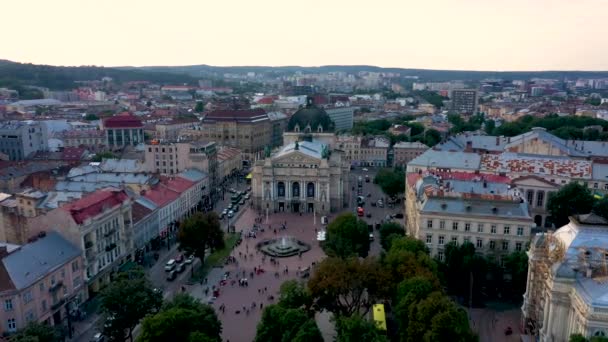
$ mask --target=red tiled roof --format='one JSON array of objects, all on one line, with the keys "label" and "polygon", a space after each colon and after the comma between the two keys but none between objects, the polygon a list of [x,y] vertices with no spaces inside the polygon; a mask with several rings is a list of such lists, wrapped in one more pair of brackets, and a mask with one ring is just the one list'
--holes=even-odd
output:
[{"label": "red tiled roof", "polygon": [[123,114],[114,116],[107,118],[104,122],[104,127],[109,128],[139,128],[143,127],[142,121],[135,116],[128,114]]},{"label": "red tiled roof", "polygon": [[195,183],[189,180],[180,177],[176,177],[172,179],[165,177],[161,177],[161,183],[167,187],[169,189],[174,191],[178,193],[181,193],[187,190],[195,184]]},{"label": "red tiled roof", "polygon": [[145,193],[144,197],[151,201],[159,207],[162,207],[178,198],[180,194],[168,188],[161,184],[150,190]]},{"label": "red tiled roof", "polygon": [[81,160],[86,150],[85,148],[77,147],[65,147],[62,152],[61,158],[62,160],[71,161],[77,161]]},{"label": "red tiled roof", "polygon": [[432,174],[439,176],[443,179],[448,180],[450,179],[462,181],[471,181],[475,179],[482,179],[489,182],[494,183],[502,183],[507,184],[511,183],[511,179],[509,177],[491,174],[479,174],[467,172],[449,172],[433,171]]},{"label": "red tiled roof", "polygon": [[68,130],[64,131],[57,135],[61,138],[95,138],[104,137],[105,133],[105,132],[101,130],[91,129],[89,130]]},{"label": "red tiled roof", "polygon": [[132,216],[133,222],[134,224],[138,222],[144,218],[152,212],[153,211],[135,201],[132,204]]},{"label": "red tiled roof", "polygon": [[63,206],[62,209],[67,211],[72,217],[77,224],[82,224],[87,219],[96,216],[105,210],[120,205],[129,199],[129,198],[125,191],[112,188],[99,190],[76,201]]},{"label": "red tiled roof", "polygon": [[260,99],[256,102],[259,104],[270,105],[274,103],[275,98],[273,97],[265,97]]}]

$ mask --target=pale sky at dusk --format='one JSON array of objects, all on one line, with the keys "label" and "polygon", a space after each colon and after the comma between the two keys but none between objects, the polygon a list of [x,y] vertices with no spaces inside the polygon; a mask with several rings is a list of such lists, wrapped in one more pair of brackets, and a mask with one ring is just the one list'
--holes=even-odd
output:
[{"label": "pale sky at dusk", "polygon": [[333,64],[363,64],[387,67],[484,70],[608,70],[608,0],[361,0],[173,0],[169,1],[145,0],[2,0],[0,26],[4,33],[0,45],[0,59],[41,64],[122,66],[207,64],[220,66],[235,65],[292,65],[313,66]]}]

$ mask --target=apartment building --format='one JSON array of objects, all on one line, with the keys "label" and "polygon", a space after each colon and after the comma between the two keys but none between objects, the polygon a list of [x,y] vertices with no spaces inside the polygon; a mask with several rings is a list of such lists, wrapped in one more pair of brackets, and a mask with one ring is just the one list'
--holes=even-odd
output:
[{"label": "apartment building", "polygon": [[155,124],[155,138],[157,139],[169,141],[177,141],[183,129],[191,129],[199,124],[199,120],[195,119],[177,119],[171,121],[159,122]]},{"label": "apartment building", "polygon": [[417,142],[399,142],[394,145],[393,148],[394,155],[393,160],[393,166],[406,167],[409,162],[423,153],[430,148],[423,143]]},{"label": "apartment building", "polygon": [[63,143],[63,147],[78,147],[82,146],[91,147],[95,147],[104,146],[106,143],[106,134],[104,131],[95,129],[91,130],[68,130],[58,133],[55,138],[59,139]]},{"label": "apartment building", "polygon": [[203,140],[210,141],[214,141],[219,145],[232,147],[240,149],[243,153],[243,158],[247,160],[252,160],[261,155],[266,146],[272,146],[273,138],[273,126],[266,112],[262,109],[254,109],[252,110],[219,110],[213,111],[206,115],[199,128],[191,130],[185,130],[181,133],[192,138],[197,137]]},{"label": "apartment building", "polygon": [[243,165],[243,160],[241,151],[237,149],[228,147],[221,147],[218,153],[218,159],[219,179],[223,180],[234,172],[242,169]]},{"label": "apartment building", "polygon": [[460,113],[473,114],[477,112],[478,98],[478,94],[476,90],[472,89],[453,89],[450,93],[451,110]]},{"label": "apartment building", "polygon": [[361,141],[359,152],[359,165],[365,166],[387,167],[388,152],[390,145],[390,141],[383,137],[372,137],[374,138],[363,137]]},{"label": "apartment building", "polygon": [[9,121],[0,123],[0,152],[6,155],[12,161],[18,161],[26,159],[38,151],[48,151],[48,141],[46,125],[43,122],[31,121]]},{"label": "apartment building", "polygon": [[34,233],[42,231],[56,231],[82,250],[84,280],[88,286],[89,293],[98,292],[102,286],[110,281],[110,274],[117,271],[118,267],[130,259],[130,254],[133,248],[131,200],[125,191],[114,188],[106,188],[89,194],[38,217],[38,225],[32,228]]},{"label": "apartment building", "polygon": [[0,310],[0,333],[9,334],[23,328],[30,322],[37,322],[53,326],[67,325],[67,316],[70,310],[74,309],[88,298],[84,280],[82,252],[79,248],[56,232],[42,233],[29,243],[20,246],[16,245],[0,245],[0,302],[2,306]]},{"label": "apartment building", "polygon": [[452,178],[430,174],[408,175],[406,190],[406,216],[405,221],[409,236],[414,236],[426,243],[432,256],[443,259],[445,245],[451,242],[460,243],[471,242],[480,253],[498,257],[516,251],[524,251],[530,239],[531,229],[536,226],[529,213],[527,203],[520,201],[517,191],[510,190],[507,178],[496,178],[491,181],[479,178],[469,179],[466,173],[452,175]]}]

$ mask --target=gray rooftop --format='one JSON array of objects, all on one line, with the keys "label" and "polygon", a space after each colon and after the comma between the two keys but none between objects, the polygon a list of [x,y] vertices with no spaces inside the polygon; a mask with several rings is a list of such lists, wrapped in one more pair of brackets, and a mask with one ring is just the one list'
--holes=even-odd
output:
[{"label": "gray rooftop", "polygon": [[198,182],[208,177],[208,174],[202,171],[195,169],[188,169],[178,174],[178,176],[193,182]]},{"label": "gray rooftop", "polygon": [[[308,141],[298,141],[298,151],[307,155],[314,158],[321,159],[322,157],[322,151],[324,146],[327,146],[319,141],[313,140],[312,142]],[[275,158],[281,157],[296,151],[295,143],[291,143],[286,145],[278,152],[274,155],[274,159]]]},{"label": "gray rooftop", "polygon": [[32,285],[37,281],[45,276],[50,272],[59,268],[82,254],[81,250],[64,238],[57,232],[48,232],[46,236],[23,246],[2,259],[2,261],[13,283],[17,289],[23,289]]},{"label": "gray rooftop", "polygon": [[420,142],[416,141],[417,142],[400,142],[396,143],[393,147],[396,149],[400,148],[415,149],[426,149],[430,148],[426,145]]},{"label": "gray rooftop", "polygon": [[104,159],[99,165],[99,169],[104,172],[125,173],[142,172],[143,165],[139,160],[135,159]]},{"label": "gray rooftop", "polygon": [[460,216],[465,215],[469,217],[487,217],[507,219],[527,220],[533,223],[531,216],[529,214],[528,207],[525,202],[521,203],[518,201],[498,201],[475,199],[452,198],[446,197],[439,198],[433,197],[429,197],[422,205],[421,213],[438,213],[444,215],[455,215]]},{"label": "gray rooftop", "polygon": [[479,170],[481,157],[476,153],[459,152],[439,151],[433,149],[429,149],[408,163],[408,166],[413,166],[433,168],[443,168],[467,170]]}]

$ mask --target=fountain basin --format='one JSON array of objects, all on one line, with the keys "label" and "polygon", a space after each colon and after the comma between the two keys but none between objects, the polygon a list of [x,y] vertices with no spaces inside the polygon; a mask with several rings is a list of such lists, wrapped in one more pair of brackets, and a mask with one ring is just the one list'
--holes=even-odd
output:
[{"label": "fountain basin", "polygon": [[274,257],[288,257],[300,254],[309,251],[311,247],[310,245],[293,237],[285,236],[279,238],[264,240],[256,244],[256,248],[265,254]]}]

